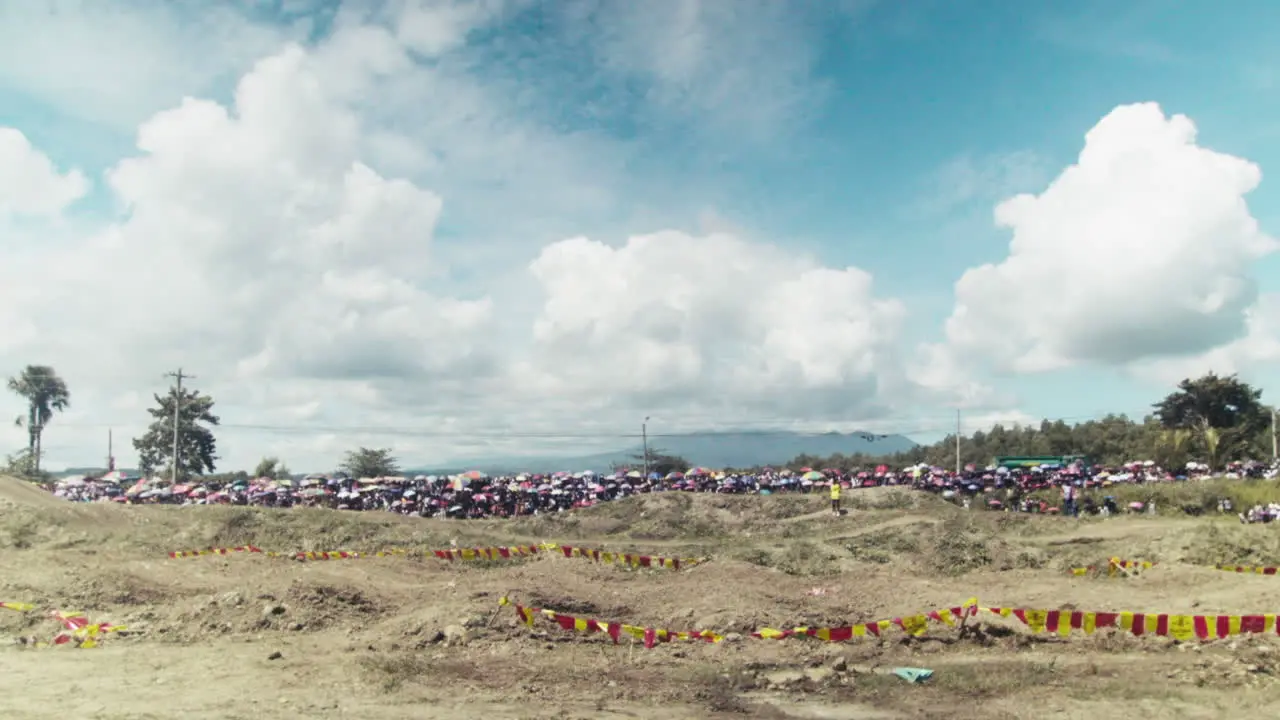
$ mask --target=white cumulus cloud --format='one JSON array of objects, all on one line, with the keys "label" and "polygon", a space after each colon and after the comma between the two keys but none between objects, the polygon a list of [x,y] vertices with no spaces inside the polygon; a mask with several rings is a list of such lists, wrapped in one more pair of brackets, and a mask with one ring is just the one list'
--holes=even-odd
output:
[{"label": "white cumulus cloud", "polygon": [[487,302],[441,301],[422,288],[432,275],[430,246],[442,204],[440,197],[407,181],[384,178],[359,161],[360,122],[341,101],[328,95],[306,52],[296,46],[259,63],[239,84],[232,109],[193,99],[146,122],[138,132],[139,155],[120,162],[108,175],[110,187],[128,210],[127,218],[103,231],[62,270],[69,288],[103,275],[136,278],[105,304],[93,298],[67,298],[78,310],[60,323],[84,323],[99,333],[110,329],[156,360],[175,365],[201,357],[204,362],[320,378],[367,374],[430,372],[457,360],[457,343],[487,318]]},{"label": "white cumulus cloud", "polygon": [[[317,48],[289,45],[256,63],[239,81],[228,103],[190,97],[150,117],[138,127],[135,151],[106,170],[105,187],[119,213],[70,242],[39,246],[21,262],[0,266],[0,298],[9,330],[0,340],[0,363],[15,370],[25,363],[52,363],[73,389],[73,408],[49,437],[50,461],[92,462],[108,425],[116,428],[117,453],[126,464],[133,455],[125,442],[142,428],[150,393],[164,388],[164,373],[180,367],[197,375],[193,385],[213,394],[229,427],[221,433],[223,455],[236,467],[270,452],[298,466],[325,468],[356,443],[392,445],[410,459],[474,454],[477,443],[497,452],[521,449],[492,437],[501,431],[629,429],[642,414],[659,416],[666,431],[769,422],[860,422],[887,417],[927,389],[905,377],[897,353],[905,310],[899,301],[876,294],[870,274],[857,268],[831,268],[777,246],[722,231],[698,236],[672,230],[636,235],[617,246],[580,238],[550,242],[518,274],[509,265],[493,268],[493,282],[467,283],[432,251],[449,201],[424,183],[380,172],[368,158],[386,147],[369,139],[389,136],[367,103],[420,72],[394,31],[369,24],[348,26]],[[257,425],[302,430],[278,433],[252,430]],[[8,189],[0,199],[11,204],[22,194]]]},{"label": "white cumulus cloud", "polygon": [[[0,267],[2,309],[15,317],[0,345],[7,366],[49,361],[61,370],[77,393],[76,410],[65,421],[106,421],[119,416],[107,409],[116,393],[163,387],[162,373],[180,366],[196,370],[200,383],[243,421],[266,423],[296,415],[320,398],[330,407],[369,396],[368,380],[392,376],[407,382],[428,382],[473,367],[472,346],[491,316],[488,298],[459,299],[429,289],[439,276],[430,251],[442,207],[441,197],[406,180],[383,177],[361,161],[363,135],[359,115],[326,83],[324,56],[291,47],[258,63],[239,83],[231,107],[192,98],[151,118],[138,129],[137,152],[107,172],[107,186],[122,209],[120,219],[94,231],[70,247],[51,245],[40,255]],[[31,202],[1,184],[0,205]],[[356,64],[352,72],[377,73],[378,65]]]},{"label": "white cumulus cloud", "polygon": [[580,237],[547,246],[530,267],[546,297],[533,328],[533,346],[524,381],[550,397],[572,396],[578,403],[622,403],[647,408],[681,402],[703,417],[727,409],[785,414],[864,416],[877,412],[902,385],[894,380],[895,354],[905,310],[900,302],[875,295],[871,275],[857,268],[828,268],[773,245],[749,242],[725,233],[697,237],[674,231],[632,237],[620,248]]},{"label": "white cumulus cloud", "polygon": [[[333,35],[308,45],[273,42],[224,93],[207,90],[232,62],[181,76],[129,112],[185,90],[136,122],[135,145],[101,174],[102,202],[74,203],[88,192],[90,179],[39,152],[18,130],[0,128],[0,215],[23,216],[0,276],[0,369],[50,363],[63,373],[73,390],[73,409],[51,429],[47,444],[53,464],[99,460],[109,425],[122,463],[167,372],[182,366],[218,401],[224,467],[245,467],[264,454],[282,455],[294,468],[325,469],[356,444],[392,446],[411,463],[523,450],[520,434],[611,435],[611,450],[648,415],[662,432],[757,425],[895,431],[913,416],[963,407],[965,428],[1029,419],[973,371],[984,364],[1026,372],[1092,362],[1154,368],[1178,362],[1244,369],[1280,358],[1280,304],[1257,300],[1250,268],[1276,244],[1259,230],[1243,200],[1261,179],[1252,163],[1199,147],[1191,121],[1148,104],[1118,108],[1089,133],[1079,159],[1040,193],[1006,200],[995,215],[1012,236],[1008,259],[964,274],[944,342],[906,352],[908,309],[864,269],[833,266],[711,216],[698,233],[679,222],[623,222],[642,191],[627,195],[627,143],[523,114],[507,80],[491,87],[470,74],[464,51],[468,34],[524,4],[401,0],[374,12],[339,14]],[[612,62],[606,72],[658,76],[666,93],[652,98],[710,119],[758,86],[716,68],[755,43],[755,25],[735,26],[733,48],[701,48],[724,8],[686,1],[670,6],[679,25],[608,29],[593,50]],[[813,56],[801,52],[760,85],[773,100],[746,124],[768,129],[814,99],[805,83]],[[961,167],[956,203],[1035,183],[1013,161],[991,173]],[[20,413],[20,400],[3,395],[0,416]],[[593,23],[606,23],[621,10],[587,12]],[[0,443],[21,444],[20,433],[5,427]],[[804,38],[803,27],[785,25],[787,37]]]},{"label": "white cumulus cloud", "polygon": [[285,37],[305,37],[306,27],[270,27],[252,22],[231,3],[141,2],[134,0],[107,3],[84,0],[25,0],[0,3],[0,90],[16,91],[42,100],[77,118],[125,129],[186,94],[211,92],[230,82],[264,54],[273,51]]},{"label": "white cumulus cloud", "polygon": [[9,215],[55,215],[88,192],[89,183],[82,173],[75,168],[63,174],[46,155],[32,146],[24,134],[17,129],[0,127],[0,218]]},{"label": "white cumulus cloud", "polygon": [[1245,334],[1233,341],[1193,356],[1154,359],[1136,364],[1131,370],[1135,376],[1171,385],[1189,377],[1196,377],[1210,371],[1221,375],[1238,374],[1250,382],[1257,383],[1261,375],[1280,360],[1280,294],[1267,293],[1260,296],[1258,302],[1245,311]]},{"label": "white cumulus cloud", "polygon": [[1198,353],[1227,343],[1244,334],[1247,314],[1257,295],[1251,264],[1276,249],[1276,242],[1261,231],[1244,199],[1261,181],[1261,170],[1252,162],[1198,146],[1193,121],[1182,115],[1166,116],[1156,104],[1118,106],[1089,132],[1079,158],[1038,195],[1020,195],[1000,203],[995,212],[996,223],[1012,232],[1009,255],[1002,262],[969,269],[956,284],[956,306],[945,328],[950,346],[965,355],[979,356],[1003,368],[1027,372],[1044,371],[1084,363],[1123,364],[1147,358]]}]

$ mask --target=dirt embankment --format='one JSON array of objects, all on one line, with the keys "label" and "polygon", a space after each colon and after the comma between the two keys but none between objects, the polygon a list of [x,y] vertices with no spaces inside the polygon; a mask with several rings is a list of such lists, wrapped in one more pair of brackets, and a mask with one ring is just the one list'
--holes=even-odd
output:
[{"label": "dirt embankment", "polygon": [[[886,639],[836,644],[805,640],[765,641],[748,637],[758,627],[843,625],[954,605],[975,594],[987,605],[1197,613],[1264,612],[1271,608],[1278,578],[1227,574],[1204,567],[1214,562],[1280,563],[1280,541],[1269,527],[1245,527],[1215,518],[1121,518],[1099,521],[965,512],[928,496],[886,491],[851,493],[849,515],[831,518],[821,497],[648,496],[576,512],[513,521],[453,522],[402,518],[378,513],[230,508],[73,506],[16,481],[0,479],[0,601],[24,601],[85,614],[132,629],[93,650],[2,650],[15,691],[0,697],[2,717],[195,718],[398,717],[483,718],[872,718],[1197,717],[1244,716],[1270,707],[1280,654],[1272,637],[1191,646],[1101,633],[1089,638],[1032,638],[1012,623],[985,620],[988,630],[962,639],[946,629],[919,640]],[[250,544],[270,550],[362,550],[525,544],[555,542],[711,561],[687,570],[633,570],[553,555],[507,561],[447,562],[426,555],[314,562],[236,555],[169,560],[168,550]],[[709,629],[731,636],[727,642],[671,644],[649,650],[564,630],[542,619],[527,629],[496,601],[504,597],[589,618],[682,630]],[[1160,561],[1158,567],[1132,578],[1071,577],[1067,567],[1101,563],[1112,555]],[[0,638],[52,632],[49,619],[38,614],[0,611]],[[896,666],[931,667],[934,680],[911,686],[887,671]]]}]

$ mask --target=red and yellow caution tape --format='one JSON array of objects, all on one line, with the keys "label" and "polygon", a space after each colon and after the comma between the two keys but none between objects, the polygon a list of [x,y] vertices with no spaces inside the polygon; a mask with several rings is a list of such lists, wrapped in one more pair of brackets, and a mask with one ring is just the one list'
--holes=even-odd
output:
[{"label": "red and yellow caution tape", "polygon": [[[91,623],[84,613],[54,610],[49,612],[49,617],[59,623],[65,629],[46,642],[34,637],[19,639],[25,647],[44,648],[61,646],[65,645],[85,649],[96,648],[104,635],[128,629],[124,626],[107,623]],[[21,612],[29,612],[35,609],[34,605],[27,603],[6,602],[0,603],[0,607]]]},{"label": "red and yellow caution tape", "polygon": [[[172,559],[191,558],[212,555],[226,555],[238,553],[268,554],[258,548],[250,545],[226,548],[211,548],[200,550],[194,550],[174,551],[169,553],[168,557]],[[274,552],[269,555],[275,555]]]},{"label": "red and yellow caution tape", "polygon": [[[1108,561],[1106,568],[1108,576],[1114,576],[1118,574],[1131,575],[1150,569],[1157,564],[1152,561],[1127,560],[1112,556]],[[1100,572],[1102,568],[1095,566],[1070,568],[1072,576],[1084,576],[1094,572]]]},{"label": "red and yellow caution tape", "polygon": [[[612,623],[593,619],[581,618],[565,613],[549,609],[530,607],[519,604],[514,604],[515,609],[522,622],[532,628],[535,617],[542,617],[559,625],[562,629],[588,633],[601,633],[610,637],[615,644],[625,635],[643,643],[645,648],[654,648],[657,644],[676,640],[687,641],[698,640],[711,643],[723,641],[722,635],[709,631],[697,631],[691,632],[677,631],[619,623]],[[508,598],[503,596],[499,601],[500,606],[513,605]]]},{"label": "red and yellow caution tape", "polygon": [[539,546],[527,546],[496,547],[482,548],[452,548],[432,551],[434,555],[439,558],[451,561],[462,560],[488,560],[507,559],[531,556],[549,548],[545,545]]},{"label": "red and yellow caution tape", "polygon": [[972,598],[959,606],[889,619],[838,627],[799,627],[789,630],[780,630],[769,628],[763,628],[752,633],[753,637],[764,639],[781,639],[800,636],[814,637],[829,642],[840,642],[869,637],[879,638],[885,632],[897,629],[913,637],[926,635],[930,621],[954,627],[957,620],[961,620],[976,613],[978,599]]},{"label": "red and yellow caution tape", "polygon": [[664,568],[678,570],[682,567],[690,567],[705,561],[705,558],[672,558],[606,551],[602,550],[563,545],[559,547],[565,558],[580,557],[607,564],[616,564],[629,566],[635,568]]},{"label": "red and yellow caution tape", "polygon": [[1269,566],[1253,566],[1231,565],[1215,565],[1214,569],[1231,572],[1267,575],[1275,575],[1280,573],[1280,568]]},{"label": "red and yellow caution tape", "polygon": [[1013,617],[1035,633],[1048,632],[1065,637],[1075,631],[1091,634],[1100,629],[1109,628],[1139,636],[1150,635],[1171,637],[1183,641],[1198,639],[1204,641],[1225,638],[1242,634],[1261,634],[1277,632],[1276,614],[1222,615],[1189,615],[1124,611],[1116,612],[1031,609],[1022,608],[982,607],[979,612],[1005,617]]},{"label": "red and yellow caution tape", "polygon": [[[959,606],[865,623],[834,627],[798,627],[788,630],[762,628],[750,634],[755,639],[776,640],[798,637],[810,637],[829,642],[839,642],[868,638],[881,638],[887,632],[896,630],[913,637],[924,636],[932,623],[954,627],[963,625],[965,620],[983,614],[1015,619],[1034,633],[1052,633],[1064,638],[1074,633],[1092,634],[1100,630],[1108,629],[1139,636],[1170,637],[1180,641],[1211,641],[1246,634],[1280,634],[1276,613],[1233,615],[1193,615],[1124,611],[1083,611],[981,606],[974,597]],[[535,618],[542,617],[555,623],[565,630],[607,634],[615,643],[625,635],[642,641],[647,649],[674,640],[722,641],[725,635],[711,630],[684,632],[584,618],[553,610],[514,604],[521,622],[532,628]],[[503,606],[513,604],[506,596],[498,602]]]}]

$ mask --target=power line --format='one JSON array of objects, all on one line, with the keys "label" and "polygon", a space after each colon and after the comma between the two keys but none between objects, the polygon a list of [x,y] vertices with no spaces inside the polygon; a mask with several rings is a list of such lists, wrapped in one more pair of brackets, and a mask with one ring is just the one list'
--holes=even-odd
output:
[{"label": "power line", "polygon": [[[768,437],[796,435],[814,437],[833,434],[863,435],[865,439],[876,440],[891,435],[914,435],[942,432],[949,434],[956,433],[956,422],[954,416],[950,421],[924,424],[888,423],[866,420],[865,425],[878,426],[878,431],[852,431],[793,429],[778,426],[785,423],[773,422],[772,427],[756,429],[736,424],[721,428],[659,433],[616,431],[592,431],[538,432],[510,430],[445,430],[399,425],[293,425],[258,423],[223,423],[214,427],[220,431],[239,431],[307,435],[334,433],[405,436],[450,439],[535,439],[560,440],[621,439],[666,438],[706,437],[734,433]],[[1097,420],[1111,413],[1047,418],[1050,422],[1069,422]],[[62,422],[61,427],[102,428],[119,427],[122,423],[86,423]],[[840,423],[846,426],[857,422],[853,421]],[[1028,424],[1039,425],[1038,421]]]}]

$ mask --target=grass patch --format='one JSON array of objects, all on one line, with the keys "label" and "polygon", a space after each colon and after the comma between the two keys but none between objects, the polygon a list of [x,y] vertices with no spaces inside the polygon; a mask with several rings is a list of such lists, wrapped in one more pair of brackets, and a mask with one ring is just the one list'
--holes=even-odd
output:
[{"label": "grass patch", "polygon": [[826,576],[838,572],[838,557],[828,550],[812,542],[799,541],[787,545],[782,553],[774,557],[775,567],[786,574],[798,576]]},{"label": "grass patch", "polygon": [[752,714],[753,706],[744,699],[743,692],[753,689],[750,676],[745,676],[740,673],[724,672],[720,668],[705,667],[696,669],[690,680],[689,694],[695,699],[702,702],[709,711],[716,713],[747,715]]},{"label": "grass patch", "polygon": [[948,665],[936,670],[934,676],[928,681],[937,691],[971,697],[988,699],[1016,694],[1025,691],[1043,692],[1059,684],[1060,675],[1055,661],[1045,662],[1034,661],[1030,662],[1005,661],[992,663],[969,663]]},{"label": "grass patch", "polygon": [[732,555],[733,558],[761,567],[773,567],[773,562],[771,554],[765,549],[757,547],[747,547],[739,554]]},{"label": "grass patch", "polygon": [[917,506],[919,498],[913,491],[895,489],[886,492],[873,500],[872,505],[873,509],[886,510],[903,510],[913,508]]},{"label": "grass patch", "polygon": [[772,504],[769,510],[773,519],[786,519],[812,513],[822,508],[821,503],[811,496],[798,495],[778,495],[771,500]]},{"label": "grass patch", "polygon": [[772,551],[759,547],[747,547],[737,551],[730,550],[729,557],[761,567],[775,569],[787,574],[802,577],[815,577],[828,576],[839,572],[840,556],[833,552],[828,548],[811,541],[793,541]]},{"label": "grass patch", "polygon": [[424,680],[433,670],[433,664],[425,656],[409,653],[367,655],[360,658],[359,665],[363,672],[385,693],[394,693],[410,682]]},{"label": "grass patch", "polygon": [[4,524],[5,547],[16,549],[30,549],[41,536],[42,524],[37,518],[27,514],[14,513],[7,518]]},{"label": "grass patch", "polygon": [[904,555],[915,555],[921,552],[922,540],[918,531],[902,530],[888,530],[881,533],[868,533],[850,538],[843,543],[844,547],[856,560],[880,564],[887,564]]},{"label": "grass patch", "polygon": [[[1280,484],[1273,480],[1216,478],[1207,480],[1195,480],[1137,485],[1121,484],[1088,490],[1083,493],[1083,497],[1091,497],[1100,507],[1105,496],[1113,496],[1122,508],[1133,502],[1156,502],[1157,514],[1191,513],[1216,514],[1219,500],[1226,498],[1231,500],[1237,512],[1241,512],[1255,505],[1280,502]],[[1058,490],[1034,492],[1031,496],[1057,506],[1062,500]]]},{"label": "grass patch", "polygon": [[[489,679],[473,662],[436,655],[432,656],[409,650],[367,654],[360,657],[358,663],[362,673],[384,693],[393,693],[414,683],[425,683],[460,686],[459,691],[464,694],[468,683],[488,684]],[[509,680],[499,676],[492,679],[505,685],[509,684]]]},{"label": "grass patch", "polygon": [[955,516],[943,522],[936,532],[931,553],[927,553],[929,566],[934,571],[947,576],[956,576],[991,565],[993,561],[993,554],[991,548],[992,538],[988,534],[977,529],[971,519],[963,516]]},{"label": "grass patch", "polygon": [[1213,523],[1197,527],[1187,541],[1183,561],[1191,563],[1205,565],[1228,564],[1275,566],[1280,564],[1280,537],[1271,526],[1248,526],[1235,523]]}]

